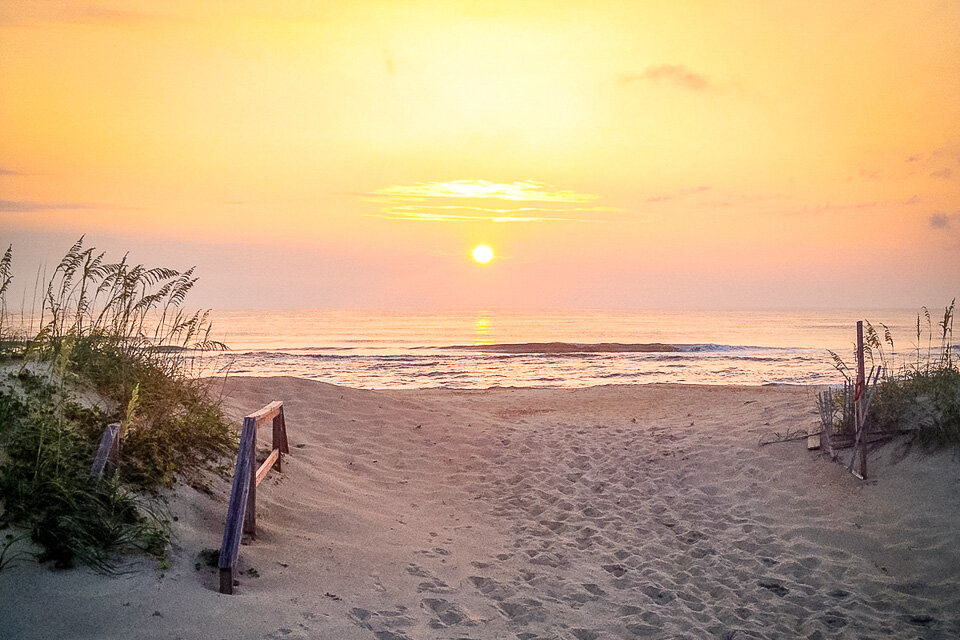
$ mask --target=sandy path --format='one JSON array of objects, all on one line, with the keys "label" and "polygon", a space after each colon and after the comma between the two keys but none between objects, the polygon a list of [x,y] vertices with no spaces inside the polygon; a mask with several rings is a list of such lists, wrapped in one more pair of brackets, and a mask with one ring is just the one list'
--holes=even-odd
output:
[{"label": "sandy path", "polygon": [[816,424],[812,389],[703,387],[662,385],[601,387],[581,390],[361,391],[289,378],[237,378],[228,383],[226,406],[237,417],[275,398],[284,399],[293,451],[282,474],[266,481],[258,494],[259,536],[241,551],[241,577],[236,596],[219,596],[213,569],[194,569],[199,549],[218,546],[225,508],[225,483],[219,483],[211,496],[185,489],[172,505],[180,519],[171,568],[161,577],[153,565],[122,577],[102,577],[83,571],[56,573],[24,563],[0,574],[0,617],[11,638],[95,637],[244,638],[374,638],[381,640],[432,638],[825,638],[840,637],[950,638],[960,636],[960,464],[947,453],[891,464],[889,451],[870,459],[877,479],[861,483],[797,443],[757,447],[760,435]]}]

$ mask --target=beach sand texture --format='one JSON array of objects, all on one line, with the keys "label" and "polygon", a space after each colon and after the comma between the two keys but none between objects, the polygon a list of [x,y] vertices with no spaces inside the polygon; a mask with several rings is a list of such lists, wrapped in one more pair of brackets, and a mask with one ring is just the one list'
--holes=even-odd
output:
[{"label": "beach sand texture", "polygon": [[894,460],[894,446],[870,457],[872,479],[862,483],[800,442],[758,447],[761,435],[817,426],[814,388],[654,385],[556,389],[365,391],[292,378],[234,378],[225,383],[225,407],[237,419],[274,399],[283,399],[292,454],[258,488],[258,536],[240,549],[239,582],[234,596],[219,595],[215,569],[196,566],[200,549],[219,546],[229,485],[218,479],[210,495],[187,488],[178,491],[170,506],[178,518],[170,568],[162,572],[153,560],[133,560],[119,576],[100,576],[84,569],[59,573],[22,560],[0,574],[0,636],[7,638],[328,638],[392,640],[439,638],[572,638],[960,638],[960,465],[950,452]]}]

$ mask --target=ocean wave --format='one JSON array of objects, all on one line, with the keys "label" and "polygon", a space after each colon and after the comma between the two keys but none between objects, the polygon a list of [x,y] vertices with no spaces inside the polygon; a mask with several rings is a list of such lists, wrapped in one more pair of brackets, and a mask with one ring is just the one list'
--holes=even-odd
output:
[{"label": "ocean wave", "polygon": [[272,360],[296,360],[300,359],[322,361],[353,360],[369,360],[395,362],[409,362],[422,366],[428,364],[437,364],[437,359],[446,357],[442,355],[432,355],[428,356],[414,355],[382,354],[341,354],[319,353],[302,353],[277,350],[273,351],[259,351],[231,352],[224,357],[248,357]]},{"label": "ocean wave", "polygon": [[666,352],[676,352],[681,350],[677,345],[659,343],[606,343],[531,342],[527,343],[509,343],[474,345],[453,345],[439,348],[450,350],[471,351],[489,353],[526,354],[602,353]]},{"label": "ocean wave", "polygon": [[732,345],[708,343],[702,344],[676,344],[677,351],[688,353],[711,352],[721,353],[751,351],[770,351],[775,350],[782,351],[786,349],[775,347],[749,346],[745,345]]},{"label": "ocean wave", "polygon": [[731,352],[786,350],[778,347],[767,347],[747,345],[732,345],[708,343],[687,344],[653,343],[621,343],[617,342],[599,343],[550,342],[529,342],[525,343],[500,343],[476,345],[456,345],[437,347],[443,350],[470,351],[484,353],[517,354],[547,354],[551,355],[609,353],[687,353],[710,352],[724,353]]}]

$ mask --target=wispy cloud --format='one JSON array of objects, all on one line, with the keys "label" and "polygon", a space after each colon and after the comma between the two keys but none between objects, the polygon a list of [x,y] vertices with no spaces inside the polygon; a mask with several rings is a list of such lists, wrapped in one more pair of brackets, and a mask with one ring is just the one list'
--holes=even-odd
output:
[{"label": "wispy cloud", "polygon": [[576,218],[535,216],[503,215],[471,215],[448,213],[436,213],[417,210],[397,211],[388,208],[376,217],[394,220],[443,222],[472,221],[481,221],[497,223],[516,222],[572,221],[580,221]]},{"label": "wispy cloud", "polygon": [[77,203],[65,202],[61,203],[51,202],[23,201],[0,200],[0,212],[28,213],[101,208],[99,207],[103,206],[95,203]]},{"label": "wispy cloud", "polygon": [[924,153],[915,153],[907,157],[905,161],[912,169],[909,175],[926,175],[937,180],[950,180],[956,178],[960,165],[960,137],[955,137],[948,140],[943,144]]},{"label": "wispy cloud", "polygon": [[692,70],[684,65],[661,64],[647,67],[642,73],[621,75],[618,79],[620,83],[627,84],[641,81],[667,83],[693,90],[701,91],[715,89],[717,85],[707,76]]},{"label": "wispy cloud", "polygon": [[0,167],[0,176],[11,176],[20,175],[18,172]]},{"label": "wispy cloud", "polygon": [[511,201],[580,203],[596,199],[596,195],[579,193],[567,190],[549,191],[546,184],[535,181],[517,181],[510,183],[497,183],[485,180],[454,180],[446,182],[428,182],[405,186],[392,186],[377,190],[376,195],[399,197],[424,198],[450,198],[495,199]]},{"label": "wispy cloud", "polygon": [[939,212],[930,215],[928,219],[929,225],[932,229],[941,230],[952,229],[960,220],[960,211],[950,214]]},{"label": "wispy cloud", "polygon": [[[500,183],[485,180],[466,179],[444,182],[426,182],[385,187],[373,192],[373,200],[381,205],[381,212],[376,216],[394,220],[427,221],[545,222],[564,221],[584,221],[577,214],[589,212],[618,211],[614,207],[580,206],[597,199],[596,195],[567,190],[557,190],[544,183],[530,180]],[[542,203],[542,206],[524,206],[519,203]]]},{"label": "wispy cloud", "polygon": [[956,211],[952,213],[936,212],[928,217],[929,228],[943,241],[947,241],[948,245],[956,249],[960,249],[960,211]]},{"label": "wispy cloud", "polygon": [[421,209],[475,211],[490,213],[504,213],[553,212],[557,211],[576,212],[618,211],[618,209],[611,207],[571,207],[562,209],[543,207],[532,207],[498,208],[474,206],[454,205],[430,205],[420,204],[418,205],[399,205],[390,208],[397,210],[406,210]]}]

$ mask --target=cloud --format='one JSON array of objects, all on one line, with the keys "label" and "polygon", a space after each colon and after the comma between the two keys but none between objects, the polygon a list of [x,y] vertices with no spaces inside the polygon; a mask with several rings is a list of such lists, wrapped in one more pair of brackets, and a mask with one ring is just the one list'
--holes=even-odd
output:
[{"label": "cloud", "polygon": [[0,167],[0,176],[11,176],[20,175],[18,172],[6,169]]},{"label": "cloud", "polygon": [[479,221],[499,223],[514,222],[574,221],[582,221],[575,218],[563,217],[526,216],[500,214],[490,215],[444,213],[436,213],[414,209],[402,211],[388,208],[376,217],[392,220],[437,222]]},{"label": "cloud", "polygon": [[952,228],[957,221],[960,221],[960,211],[949,214],[938,212],[930,215],[928,219],[929,225],[932,229],[943,230]]},{"label": "cloud", "polygon": [[[464,179],[444,182],[425,182],[385,187],[374,191],[372,200],[381,205],[381,212],[376,216],[393,220],[428,221],[544,222],[549,221],[583,221],[577,214],[586,212],[619,211],[615,208],[599,206],[583,206],[599,196],[568,190],[556,190],[543,183],[531,180],[502,183],[476,179]],[[530,206],[533,202],[540,206]]]},{"label": "cloud", "polygon": [[436,221],[468,221],[513,222],[576,221],[585,221],[584,218],[569,217],[571,213],[584,212],[617,211],[618,209],[610,207],[575,207],[559,208],[537,207],[495,208],[490,207],[459,205],[454,204],[442,205],[411,204],[386,206],[382,209],[382,218],[397,220]]},{"label": "cloud", "polygon": [[619,82],[627,84],[639,81],[644,81],[673,84],[688,89],[700,91],[715,89],[715,84],[705,75],[692,70],[683,65],[662,64],[647,67],[643,73],[623,75],[618,78]]},{"label": "cloud", "polygon": [[960,164],[960,137],[953,137],[940,146],[926,152],[913,154],[906,158],[906,162],[914,165],[914,171],[909,175],[919,175],[924,174],[935,179],[948,180],[955,178]]},{"label": "cloud", "polygon": [[375,195],[411,198],[456,198],[479,199],[497,199],[509,201],[581,203],[596,199],[596,195],[579,193],[567,190],[551,191],[545,189],[545,183],[534,181],[517,181],[510,183],[497,183],[485,180],[465,179],[445,182],[424,182],[406,186],[400,185],[383,188],[376,191]]},{"label": "cloud", "polygon": [[102,206],[94,203],[58,203],[27,201],[20,201],[0,200],[0,212],[6,212],[27,213],[56,211],[100,208]]}]

